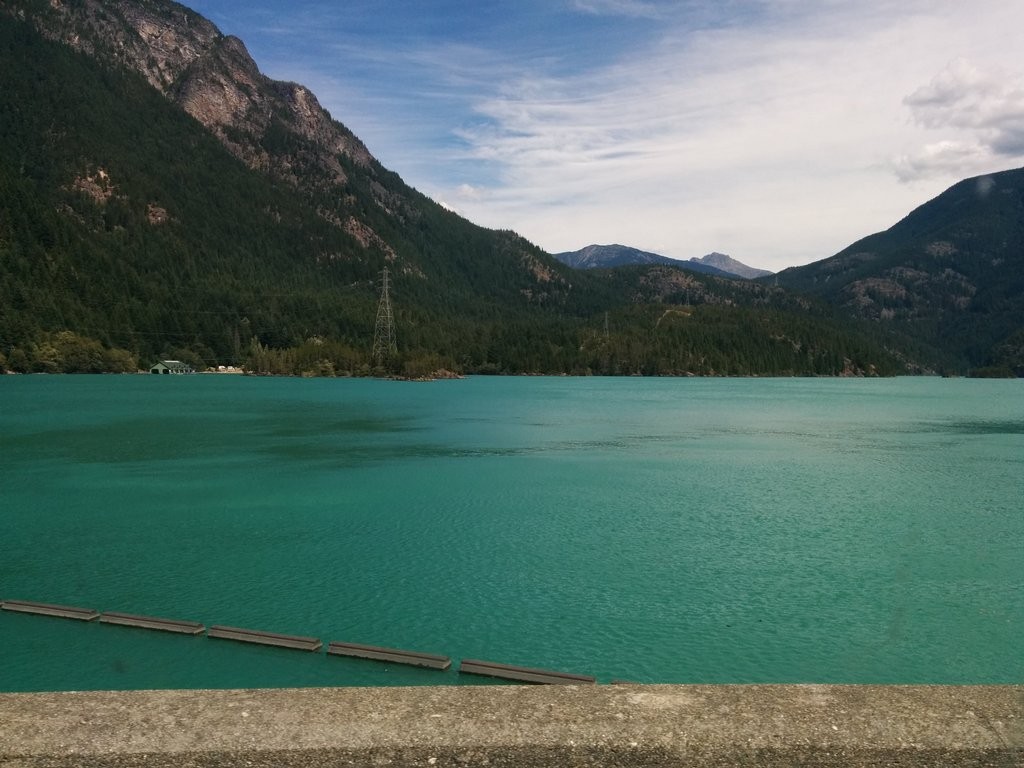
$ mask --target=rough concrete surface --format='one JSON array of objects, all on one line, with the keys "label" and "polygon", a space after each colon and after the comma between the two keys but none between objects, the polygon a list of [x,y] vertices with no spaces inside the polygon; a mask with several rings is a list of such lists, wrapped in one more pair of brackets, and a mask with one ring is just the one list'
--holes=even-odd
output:
[{"label": "rough concrete surface", "polygon": [[214,766],[491,766],[495,768],[562,766],[988,766],[1024,767],[1024,686],[722,686],[524,686],[48,693],[0,695],[0,767],[11,768]]}]

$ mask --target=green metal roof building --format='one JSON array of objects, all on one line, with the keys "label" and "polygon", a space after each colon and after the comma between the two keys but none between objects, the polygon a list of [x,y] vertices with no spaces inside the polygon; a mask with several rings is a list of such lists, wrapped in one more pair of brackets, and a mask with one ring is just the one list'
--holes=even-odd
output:
[{"label": "green metal roof building", "polygon": [[150,374],[191,374],[195,373],[194,369],[187,364],[176,360],[161,360],[150,368]]}]

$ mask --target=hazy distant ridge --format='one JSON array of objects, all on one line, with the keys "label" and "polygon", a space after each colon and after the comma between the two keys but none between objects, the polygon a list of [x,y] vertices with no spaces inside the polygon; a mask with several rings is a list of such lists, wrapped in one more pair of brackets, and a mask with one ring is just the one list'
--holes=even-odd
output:
[{"label": "hazy distant ridge", "polygon": [[725,277],[739,277],[749,279],[772,274],[771,272],[750,267],[724,254],[714,252],[700,258],[694,257],[687,261],[680,260],[622,245],[589,245],[577,251],[553,254],[556,259],[569,266],[578,269],[612,268],[629,265],[669,265],[688,270]]},{"label": "hazy distant ridge", "polygon": [[700,258],[691,257],[690,262],[697,263],[712,267],[732,275],[750,279],[771,275],[771,271],[748,266],[722,253],[713,252]]}]

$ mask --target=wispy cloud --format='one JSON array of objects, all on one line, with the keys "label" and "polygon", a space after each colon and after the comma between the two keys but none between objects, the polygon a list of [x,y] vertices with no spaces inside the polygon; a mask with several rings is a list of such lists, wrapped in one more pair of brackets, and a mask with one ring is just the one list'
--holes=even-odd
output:
[{"label": "wispy cloud", "polygon": [[[976,73],[976,78],[950,77],[930,92],[916,89],[949,53],[983,46],[986,26],[969,20],[972,11],[943,3],[937,15],[927,3],[818,4],[793,3],[755,24],[693,30],[683,18],[635,54],[570,77],[533,76],[505,82],[474,104],[481,122],[458,130],[468,157],[499,170],[499,181],[478,204],[465,203],[467,215],[489,224],[516,227],[552,250],[570,250],[592,242],[620,242],[683,257],[718,249],[773,268],[829,256],[859,236],[888,226],[941,187],[892,187],[894,147],[916,145],[895,168],[901,179],[955,180],[962,171],[991,172],[1015,157],[1020,131],[1018,88],[1005,74]],[[976,129],[976,140],[927,141],[931,123]],[[917,110],[909,124],[900,114],[908,105]],[[980,86],[984,85],[982,97],[966,97]],[[1024,22],[1024,13],[1003,14]]]},{"label": "wispy cloud", "polygon": [[[890,42],[884,34],[855,42],[877,61],[869,72],[847,67],[854,45],[826,35],[812,40],[797,28],[784,35],[745,29],[718,30],[687,36],[683,45],[671,33],[641,54],[570,78],[521,78],[476,103],[481,122],[459,130],[469,157],[500,167],[500,183],[479,206],[466,205],[470,215],[494,224],[499,217],[556,250],[569,250],[593,241],[621,241],[682,257],[726,248],[751,258],[804,257],[808,244],[794,229],[794,219],[813,209],[815,220],[831,218],[819,203],[828,196],[824,179],[862,174],[884,160],[861,137],[885,129],[860,114],[848,95],[864,88],[863,77],[883,83]],[[859,121],[861,135],[847,137],[836,127]],[[847,231],[838,227],[835,243],[840,245]]]},{"label": "wispy cloud", "polygon": [[[278,22],[254,15],[252,53],[271,75],[307,83],[336,117],[354,130],[380,159],[417,187],[483,225],[515,229],[549,250],[572,250],[591,242],[619,242],[683,258],[717,250],[770,269],[829,256],[860,236],[885,227],[962,176],[998,171],[1024,159],[1024,101],[1017,39],[1024,24],[1024,4],[995,0],[863,0],[856,4],[835,0],[528,0],[513,5],[485,3],[470,15],[457,0],[353,0],[341,7],[323,0],[294,0]],[[201,4],[245,6],[242,0],[199,0]],[[251,0],[263,8],[279,0]]]},{"label": "wispy cloud", "polygon": [[579,11],[596,15],[605,15],[635,17],[640,18],[660,18],[663,14],[663,9],[657,4],[648,0],[572,0],[571,6]]}]

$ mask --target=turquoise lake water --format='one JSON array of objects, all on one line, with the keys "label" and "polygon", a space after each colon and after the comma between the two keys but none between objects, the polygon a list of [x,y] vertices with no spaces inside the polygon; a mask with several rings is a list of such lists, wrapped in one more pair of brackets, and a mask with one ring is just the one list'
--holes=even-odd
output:
[{"label": "turquoise lake water", "polygon": [[[645,682],[1024,683],[1024,382],[915,378],[874,380],[800,379],[477,378],[431,383],[209,376],[0,376],[0,598],[36,600],[404,648],[474,658]],[[0,691],[487,683],[483,679],[307,653],[0,611]]]}]

